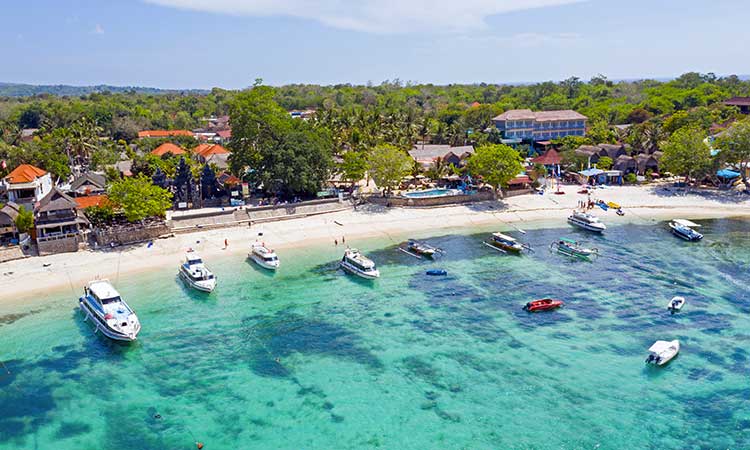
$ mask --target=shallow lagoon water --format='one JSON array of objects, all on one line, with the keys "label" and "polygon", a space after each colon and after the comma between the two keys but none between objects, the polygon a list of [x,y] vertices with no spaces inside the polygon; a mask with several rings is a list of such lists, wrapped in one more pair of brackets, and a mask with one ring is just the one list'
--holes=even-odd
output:
[{"label": "shallow lagoon water", "polygon": [[[207,449],[253,448],[548,449],[683,449],[750,448],[750,223],[732,220],[703,221],[704,242],[688,244],[671,236],[662,224],[612,227],[601,237],[567,228],[508,232],[531,244],[536,252],[519,257],[501,254],[481,244],[486,234],[436,236],[427,240],[447,251],[438,262],[418,260],[395,250],[395,242],[385,239],[357,242],[380,266],[382,278],[374,282],[355,279],[336,269],[343,247],[318,247],[281,251],[282,269],[272,275],[235,256],[208,262],[219,278],[219,288],[210,296],[185,289],[175,277],[176,267],[117,280],[118,289],[138,313],[144,327],[137,342],[124,346],[95,335],[76,307],[77,292],[69,290],[23,303],[0,305],[0,440],[0,449],[187,449],[202,441]],[[548,251],[547,245],[560,236],[575,237],[599,249],[602,257],[592,262],[572,260]],[[669,366],[659,369],[644,367],[645,352],[655,339],[681,339],[682,352]],[[547,296],[565,299],[567,307],[551,313],[527,314],[521,308],[527,300]],[[665,306],[673,295],[684,295],[689,301],[681,313],[670,315]],[[428,268],[446,268],[448,277],[426,277]]]}]

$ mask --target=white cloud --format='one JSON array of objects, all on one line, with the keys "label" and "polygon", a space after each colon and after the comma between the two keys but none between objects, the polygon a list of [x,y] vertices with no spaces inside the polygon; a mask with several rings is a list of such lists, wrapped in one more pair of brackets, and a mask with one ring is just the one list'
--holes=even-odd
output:
[{"label": "white cloud", "polygon": [[335,28],[377,33],[401,33],[413,31],[445,31],[449,32],[464,31],[486,27],[485,19],[489,16],[523,10],[576,3],[589,0],[143,0],[148,2],[164,6],[223,14],[258,16],[282,16],[311,19]]},{"label": "white cloud", "polygon": [[101,24],[96,24],[94,31],[93,30],[94,34],[98,34],[100,35],[105,33],[105,31]]}]

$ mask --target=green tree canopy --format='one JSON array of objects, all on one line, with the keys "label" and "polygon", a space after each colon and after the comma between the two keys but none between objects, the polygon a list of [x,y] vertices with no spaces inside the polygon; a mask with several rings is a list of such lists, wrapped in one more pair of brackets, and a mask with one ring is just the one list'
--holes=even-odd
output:
[{"label": "green tree canopy", "polygon": [[[740,167],[747,167],[750,163],[750,122],[743,120],[734,123],[717,141],[715,145],[721,150],[719,154],[721,161],[732,164],[735,164]],[[741,170],[742,180],[746,186],[750,187],[745,170]]]},{"label": "green tree canopy", "polygon": [[33,227],[34,223],[34,216],[32,211],[26,209],[23,205],[19,207],[18,215],[15,220],[15,226],[19,233],[26,233]]},{"label": "green tree canopy", "polygon": [[368,158],[368,166],[370,175],[378,187],[384,189],[388,192],[404,177],[410,173],[412,166],[412,159],[406,152],[392,145],[384,144],[376,147],[371,153]]},{"label": "green tree canopy", "polygon": [[605,170],[610,170],[613,165],[613,159],[607,156],[602,156],[598,161],[596,165],[598,169]]},{"label": "green tree canopy", "polygon": [[109,190],[109,199],[115,206],[123,211],[127,220],[131,222],[137,222],[149,217],[164,217],[166,211],[171,205],[172,194],[168,191],[152,184],[151,180],[142,174],[141,176],[135,177],[126,177],[111,184]]},{"label": "green tree canopy", "polygon": [[341,171],[343,179],[352,183],[355,183],[363,179],[367,170],[368,166],[367,158],[362,153],[351,151],[344,153],[342,162],[339,166],[339,170]]},{"label": "green tree canopy", "polygon": [[481,176],[485,182],[496,188],[492,191],[497,195],[497,190],[522,171],[521,158],[518,152],[511,147],[503,144],[492,144],[478,147],[473,155],[469,158],[467,166],[470,174],[474,176]]},{"label": "green tree canopy", "polygon": [[685,176],[686,180],[703,175],[711,168],[711,156],[709,147],[704,141],[705,135],[699,128],[692,127],[678,129],[661,147],[664,153],[660,162],[660,166],[665,170],[677,175]]}]

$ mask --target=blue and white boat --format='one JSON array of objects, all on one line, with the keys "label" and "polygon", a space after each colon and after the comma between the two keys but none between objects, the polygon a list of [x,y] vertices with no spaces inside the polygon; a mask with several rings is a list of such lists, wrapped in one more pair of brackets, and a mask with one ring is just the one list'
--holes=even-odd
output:
[{"label": "blue and white boat", "polygon": [[578,211],[574,211],[572,215],[568,217],[568,222],[571,224],[589,231],[602,233],[607,227],[595,216],[591,214],[583,212]]},{"label": "blue and white boat", "polygon": [[669,224],[669,226],[673,234],[674,234],[682,239],[689,241],[697,241],[702,239],[703,235],[692,228],[700,227],[700,225],[688,220],[684,219],[673,219]]},{"label": "blue and white boat", "polygon": [[343,269],[348,272],[366,279],[373,279],[378,278],[380,274],[374,262],[360,253],[358,249],[347,248],[340,264]]},{"label": "blue and white boat", "polygon": [[216,285],[216,278],[212,272],[205,266],[200,256],[193,250],[189,250],[185,255],[185,261],[179,266],[179,277],[189,286],[200,291],[209,293],[213,291]]},{"label": "blue and white boat", "polygon": [[137,315],[121,297],[117,291],[108,280],[95,280],[88,283],[84,290],[84,295],[79,298],[79,307],[86,315],[86,320],[90,318],[96,327],[95,332],[100,331],[106,336],[112,339],[122,341],[134,341],[141,328]]},{"label": "blue and white boat", "polygon": [[248,256],[253,261],[261,267],[271,270],[275,270],[279,268],[280,264],[279,258],[273,250],[266,247],[264,243],[255,242],[251,247],[251,250]]}]

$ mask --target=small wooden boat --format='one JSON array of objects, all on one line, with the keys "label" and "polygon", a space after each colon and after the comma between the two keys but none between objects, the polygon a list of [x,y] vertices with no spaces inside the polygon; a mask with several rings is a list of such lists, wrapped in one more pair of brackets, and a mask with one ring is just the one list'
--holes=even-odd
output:
[{"label": "small wooden boat", "polygon": [[589,249],[582,246],[579,242],[566,238],[560,238],[559,240],[550,244],[550,249],[558,250],[557,252],[567,256],[583,259],[589,259],[595,256],[598,256],[598,249],[594,248]]},{"label": "small wooden boat", "polygon": [[659,366],[663,366],[673,359],[679,352],[680,348],[680,344],[678,340],[671,341],[656,341],[649,349],[649,355],[645,362],[648,364],[653,364]]},{"label": "small wooden boat", "polygon": [[493,247],[504,252],[519,254],[524,250],[531,250],[531,247],[526,244],[522,244],[513,237],[497,232],[492,234],[490,240],[485,242],[486,245]]},{"label": "small wooden boat", "polygon": [[413,239],[409,239],[406,243],[399,247],[400,250],[406,253],[416,257],[422,256],[430,258],[433,258],[443,253],[441,249],[430,245],[424,242]]},{"label": "small wooden boat", "polygon": [[668,304],[667,309],[671,311],[672,313],[680,311],[683,307],[686,301],[684,297],[678,296],[676,296],[672,298]]},{"label": "small wooden boat", "polygon": [[564,301],[549,298],[545,298],[528,302],[523,309],[529,312],[538,312],[551,310],[556,309],[564,305]]},{"label": "small wooden boat", "polygon": [[606,202],[607,206],[613,209],[617,210],[621,209],[621,205],[620,205],[617,203],[610,201],[611,202]]}]

